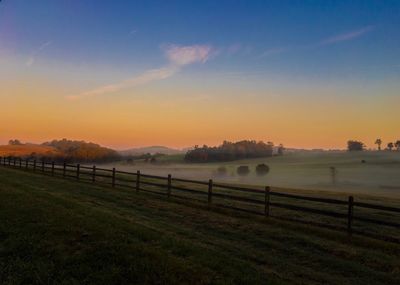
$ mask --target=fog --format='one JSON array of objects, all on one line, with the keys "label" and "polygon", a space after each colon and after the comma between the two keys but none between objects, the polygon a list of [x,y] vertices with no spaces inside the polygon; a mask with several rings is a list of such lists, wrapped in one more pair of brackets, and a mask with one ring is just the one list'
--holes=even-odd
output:
[{"label": "fog", "polygon": [[[164,176],[170,174],[174,177],[207,181],[211,178],[215,181],[246,185],[267,186],[297,189],[316,190],[338,192],[345,194],[351,193],[400,198],[400,152],[381,152],[331,153],[327,152],[319,153],[301,153],[289,154],[279,157],[262,158],[221,163],[155,163],[135,162],[131,164],[123,162],[105,164],[101,166],[109,168],[114,167],[118,170],[133,172],[139,170],[143,173]],[[255,171],[256,165],[266,163],[271,168],[266,176],[258,176]],[[250,173],[244,177],[237,174],[237,167],[241,165],[249,166]],[[223,167],[227,170],[225,175],[218,174],[218,167]],[[336,177],[335,182],[333,181],[331,167],[335,167]]]}]

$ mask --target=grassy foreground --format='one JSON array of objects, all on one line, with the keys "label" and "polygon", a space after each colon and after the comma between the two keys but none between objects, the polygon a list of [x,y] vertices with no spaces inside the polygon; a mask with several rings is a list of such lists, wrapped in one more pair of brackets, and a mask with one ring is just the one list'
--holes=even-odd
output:
[{"label": "grassy foreground", "polygon": [[345,233],[303,225],[221,211],[209,211],[200,204],[189,204],[128,190],[114,189],[48,177],[6,168],[0,167],[0,283],[5,284],[133,284],[334,284],[400,284],[400,248],[398,244],[358,237],[349,240]]}]

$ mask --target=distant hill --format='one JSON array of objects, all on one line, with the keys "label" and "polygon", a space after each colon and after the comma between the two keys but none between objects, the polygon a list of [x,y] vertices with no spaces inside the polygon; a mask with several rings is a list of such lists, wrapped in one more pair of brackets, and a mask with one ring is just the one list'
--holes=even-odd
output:
[{"label": "distant hill", "polygon": [[122,155],[138,155],[150,153],[150,154],[154,154],[159,153],[169,155],[185,153],[187,152],[184,150],[175,149],[163,146],[150,146],[148,147],[134,148],[126,150],[120,151],[118,152]]},{"label": "distant hill", "polygon": [[22,143],[18,140],[10,140],[9,145],[0,145],[0,156],[5,157],[18,157],[34,159],[41,159],[57,161],[78,162],[106,162],[120,160],[120,155],[114,150],[93,143],[82,141],[76,141],[63,139],[61,140],[55,140],[43,143],[42,144]]},{"label": "distant hill", "polygon": [[0,145],[0,156],[6,157],[7,156],[23,157],[32,156],[57,156],[62,154],[61,152],[54,147],[50,146],[41,145],[33,144],[23,144],[19,145]]}]

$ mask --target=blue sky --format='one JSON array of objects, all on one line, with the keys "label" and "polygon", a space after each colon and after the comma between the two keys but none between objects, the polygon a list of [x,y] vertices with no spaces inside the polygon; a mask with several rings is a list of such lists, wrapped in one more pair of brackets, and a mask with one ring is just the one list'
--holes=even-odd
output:
[{"label": "blue sky", "polygon": [[[322,77],[343,76],[375,77],[382,75],[398,75],[400,47],[400,3],[396,1],[61,1],[40,0],[36,1],[4,0],[0,12],[2,26],[0,36],[2,46],[21,54],[29,55],[49,43],[38,55],[56,60],[115,66],[131,71],[133,64],[137,69],[159,65],[164,59],[159,47],[166,44],[190,45],[199,43],[211,45],[219,54],[207,66],[210,70],[225,71],[260,72],[264,71],[287,74],[317,75]],[[4,31],[12,26],[12,33]]]}]

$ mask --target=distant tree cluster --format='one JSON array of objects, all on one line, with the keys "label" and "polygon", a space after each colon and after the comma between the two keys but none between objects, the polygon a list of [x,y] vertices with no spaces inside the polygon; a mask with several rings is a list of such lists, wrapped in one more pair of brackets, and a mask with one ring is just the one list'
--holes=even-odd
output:
[{"label": "distant tree cluster", "polygon": [[83,141],[75,141],[65,139],[61,140],[55,140],[48,142],[42,144],[46,146],[50,146],[60,151],[62,157],[53,157],[53,159],[60,160],[70,161],[89,162],[103,162],[114,161],[120,158],[116,151],[99,145],[94,143],[90,143]]},{"label": "distant tree cluster", "polygon": [[[386,150],[392,151],[395,147],[399,152],[400,150],[400,140],[398,140],[394,142],[389,142],[388,141]],[[376,138],[375,144],[379,145],[378,146],[378,150],[380,151],[381,150],[381,146],[383,142],[382,141],[379,137],[377,140]]]},{"label": "distant tree cluster", "polygon": [[354,140],[349,140],[347,143],[348,146],[348,150],[351,151],[363,151],[365,148],[365,146],[363,142]]},{"label": "distant tree cluster", "polygon": [[209,147],[205,145],[202,147],[195,146],[194,149],[187,152],[184,159],[188,162],[211,162],[230,161],[234,160],[251,158],[268,157],[272,156],[273,152],[273,143],[269,142],[265,143],[261,141],[259,142],[247,140],[236,142],[232,142],[224,141],[223,144],[217,147]]},{"label": "distant tree cluster", "polygon": [[11,145],[22,145],[22,143],[17,139],[11,140],[13,139],[9,140],[8,144]]},{"label": "distant tree cluster", "polygon": [[[353,140],[349,140],[347,143],[349,152],[350,151],[361,151],[365,149],[365,146],[363,142]],[[400,140],[398,140],[394,142],[388,142],[385,150],[391,151],[395,148],[398,150],[396,151],[400,151]],[[379,138],[375,140],[375,143],[378,147],[378,151],[381,151],[383,142],[380,138]]]}]

